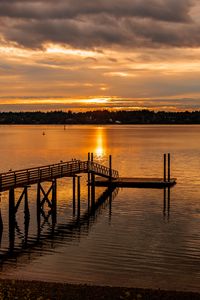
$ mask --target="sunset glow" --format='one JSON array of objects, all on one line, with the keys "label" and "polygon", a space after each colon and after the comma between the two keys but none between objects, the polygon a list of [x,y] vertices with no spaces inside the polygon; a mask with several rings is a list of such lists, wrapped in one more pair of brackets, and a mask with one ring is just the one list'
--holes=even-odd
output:
[{"label": "sunset glow", "polygon": [[52,3],[48,4],[41,0],[39,5],[32,5],[30,1],[23,2],[23,10],[19,13],[18,9],[21,4],[20,0],[15,0],[5,7],[4,0],[0,5],[1,12],[0,47],[0,107],[1,111],[16,110],[86,109],[101,108],[119,109],[119,107],[133,109],[137,107],[142,108],[173,110],[200,109],[200,87],[199,83],[200,73],[200,42],[198,33],[200,25],[200,4],[195,1],[154,1],[148,4],[144,1],[127,1],[126,4],[114,2],[110,7],[106,2],[91,4],[87,3],[86,8],[81,2],[77,5],[70,1],[59,0],[56,11]]},{"label": "sunset glow", "polygon": [[79,49],[71,49],[63,47],[59,45],[55,45],[51,44],[53,45],[46,45],[45,47],[46,49],[46,53],[55,54],[59,54],[70,55],[84,57],[91,57],[100,56],[100,55],[92,51],[88,51]]}]

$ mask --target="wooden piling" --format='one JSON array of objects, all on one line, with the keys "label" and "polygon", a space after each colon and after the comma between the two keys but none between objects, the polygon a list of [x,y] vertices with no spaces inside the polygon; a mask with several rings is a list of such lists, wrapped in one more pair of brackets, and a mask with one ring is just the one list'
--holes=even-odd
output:
[{"label": "wooden piling", "polygon": [[28,203],[28,187],[27,185],[24,189],[24,212],[25,218],[30,218],[30,215]]},{"label": "wooden piling", "polygon": [[9,189],[9,249],[11,253],[14,249],[15,237],[15,193],[14,188],[10,188],[12,189]]},{"label": "wooden piling", "polygon": [[88,161],[90,161],[90,152],[88,152]]},{"label": "wooden piling", "polygon": [[14,190],[15,192],[14,188],[10,188],[9,193],[9,218],[12,219],[15,217],[15,194]]}]

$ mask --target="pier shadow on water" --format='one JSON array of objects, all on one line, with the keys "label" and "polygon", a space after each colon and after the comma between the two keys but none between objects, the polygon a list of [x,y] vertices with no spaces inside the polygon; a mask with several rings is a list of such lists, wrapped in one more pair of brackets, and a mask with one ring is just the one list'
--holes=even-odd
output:
[{"label": "pier shadow on water", "polygon": [[[81,211],[80,181],[78,177],[78,183],[77,196],[74,189],[72,201],[73,209],[72,208],[73,217],[71,222],[58,224],[57,221],[57,196],[55,183],[45,192],[41,185],[39,185],[40,191],[37,192],[37,233],[34,237],[29,234],[30,228],[30,215],[27,203],[27,195],[23,190],[19,199],[25,195],[24,204],[24,219],[23,226],[19,225],[15,214],[9,213],[8,239],[9,241],[7,250],[1,250],[0,257],[0,266],[2,270],[4,264],[10,261],[10,265],[16,265],[20,257],[20,263],[26,263],[39,255],[40,256],[53,251],[58,246],[66,242],[70,243],[75,240],[79,240],[82,236],[88,235],[93,225],[97,222],[98,218],[105,209],[109,208],[109,218],[111,218],[112,212],[112,203],[118,192],[118,188],[113,189],[107,188],[99,197],[95,198],[95,188],[88,185],[88,191],[87,208],[85,211]],[[1,212],[0,210],[0,246],[1,244],[4,229]],[[22,243],[16,246],[16,238]],[[52,193],[51,201],[49,201],[48,194]],[[48,205],[48,209],[44,208],[45,200]],[[8,196],[13,198],[13,194]],[[47,231],[43,229],[47,227]]]},{"label": "pier shadow on water", "polygon": [[[93,225],[98,221],[98,217],[102,214],[105,209],[109,209],[109,220],[111,223],[112,211],[112,202],[117,195],[119,190],[118,188],[113,189],[108,188],[95,200],[95,192],[90,185],[88,189],[87,209],[81,213],[81,200],[79,190],[78,191],[77,199],[73,196],[72,201],[73,207],[72,211],[73,217],[71,221],[65,224],[57,224],[57,211],[56,207],[57,203],[57,195],[55,191],[52,192],[52,206],[47,210],[40,206],[39,211],[37,208],[37,233],[34,237],[29,234],[30,228],[30,215],[25,202],[24,209],[24,219],[23,226],[19,225],[15,215],[14,219],[10,218],[8,227],[9,243],[7,251],[1,251],[0,258],[0,266],[3,267],[4,263],[11,261],[11,265],[17,264],[17,260],[20,256],[20,263],[27,263],[27,257],[29,261],[38,256],[40,256],[52,251],[58,246],[64,243],[64,242],[71,243],[75,240],[78,240],[82,237],[88,235]],[[169,221],[170,215],[170,188],[163,188],[163,216],[164,220]],[[0,210],[0,245],[1,243],[4,228]],[[37,201],[44,201],[46,195],[43,190],[43,196],[39,200],[37,195]],[[15,244],[16,237],[21,241],[20,246]],[[49,229],[44,230],[45,226]]]}]

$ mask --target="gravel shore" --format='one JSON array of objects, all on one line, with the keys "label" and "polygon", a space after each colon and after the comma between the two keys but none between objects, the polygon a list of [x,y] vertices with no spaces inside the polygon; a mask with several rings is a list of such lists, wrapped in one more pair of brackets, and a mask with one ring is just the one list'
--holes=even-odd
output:
[{"label": "gravel shore", "polygon": [[131,288],[109,287],[96,286],[53,283],[42,282],[32,281],[10,280],[0,280],[0,299],[12,299],[27,300],[31,299],[38,300],[50,299],[75,300],[93,300],[97,299],[110,300],[124,300],[148,300],[150,299],[155,300],[159,299],[166,300],[172,299],[185,300],[193,299],[192,300],[200,299],[200,294],[196,293],[188,292],[181,292],[171,291],[155,290],[147,289]]}]

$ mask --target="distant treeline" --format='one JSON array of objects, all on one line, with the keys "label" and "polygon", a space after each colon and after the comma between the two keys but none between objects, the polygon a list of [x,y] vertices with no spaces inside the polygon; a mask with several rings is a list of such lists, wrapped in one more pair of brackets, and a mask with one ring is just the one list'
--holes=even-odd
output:
[{"label": "distant treeline", "polygon": [[131,111],[117,111],[99,110],[94,111],[80,112],[74,112],[70,111],[66,112],[61,111],[41,112],[4,112],[0,113],[0,124],[200,124],[200,111],[196,111],[190,112],[187,111],[183,112],[168,112],[160,111],[156,112],[147,110]]}]

